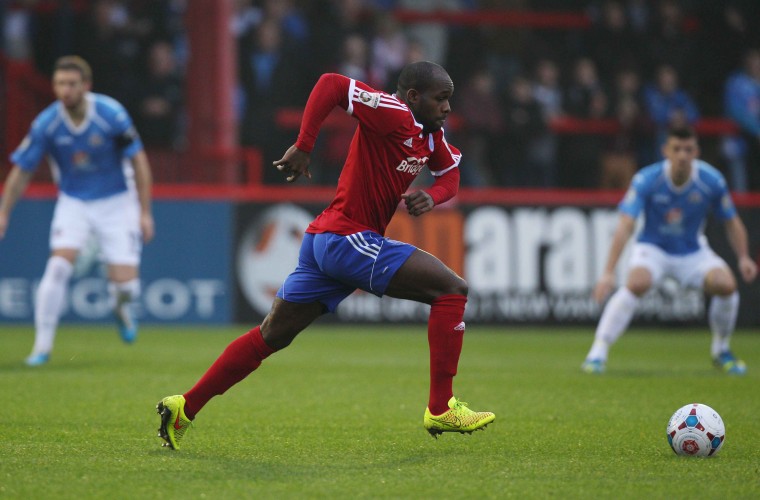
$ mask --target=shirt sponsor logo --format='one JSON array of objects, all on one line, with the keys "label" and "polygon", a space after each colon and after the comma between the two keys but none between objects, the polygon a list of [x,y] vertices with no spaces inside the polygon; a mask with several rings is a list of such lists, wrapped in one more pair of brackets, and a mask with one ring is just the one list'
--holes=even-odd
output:
[{"label": "shirt sponsor logo", "polygon": [[419,174],[426,165],[429,159],[427,156],[421,158],[409,157],[402,161],[396,168],[396,170],[402,172],[411,174],[415,176]]},{"label": "shirt sponsor logo", "polygon": [[668,211],[665,217],[667,223],[671,225],[676,225],[681,223],[683,219],[683,214],[681,208],[673,208]]},{"label": "shirt sponsor logo", "polygon": [[653,201],[656,203],[661,203],[666,204],[670,202],[670,198],[668,195],[664,194],[655,194],[653,197]]}]

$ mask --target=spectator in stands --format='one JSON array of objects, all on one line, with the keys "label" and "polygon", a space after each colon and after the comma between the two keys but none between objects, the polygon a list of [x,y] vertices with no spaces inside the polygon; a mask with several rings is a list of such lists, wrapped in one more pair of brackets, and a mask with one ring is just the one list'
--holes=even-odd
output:
[{"label": "spectator in stands", "polygon": [[456,131],[457,143],[462,143],[462,150],[468,152],[463,155],[461,172],[463,185],[471,186],[495,186],[501,183],[499,168],[503,167],[496,156],[497,147],[502,138],[502,122],[501,107],[495,86],[495,80],[491,72],[484,67],[473,73],[458,93],[454,112],[462,119],[461,130]]},{"label": "spectator in stands", "polygon": [[755,190],[760,190],[760,50],[753,49],[745,52],[743,69],[732,75],[727,82],[725,88],[725,102],[726,114],[737,123],[741,131],[741,139],[737,138],[731,140],[732,148],[727,151],[731,153],[728,157],[731,167],[731,178],[732,186],[736,191]]},{"label": "spectator in stands", "polygon": [[627,0],[626,5],[626,16],[632,31],[638,35],[644,35],[649,29],[651,13],[650,12],[650,8],[647,0]]},{"label": "spectator in stands", "polygon": [[311,40],[309,44],[310,68],[314,80],[322,73],[331,70],[337,67],[342,57],[343,40],[349,35],[356,34],[363,36],[367,40],[371,40],[373,33],[374,9],[361,0],[314,0],[308,3],[307,19],[310,23]]},{"label": "spectator in stands", "polygon": [[623,94],[612,106],[613,116],[618,122],[619,128],[615,133],[609,136],[600,160],[601,175],[598,187],[606,189],[625,189],[630,183],[638,168],[642,144],[649,144],[651,133],[648,120],[641,108],[639,101],[630,95]]},{"label": "spectator in stands", "polygon": [[114,0],[97,0],[91,6],[86,24],[78,30],[77,53],[81,54],[91,65],[93,72],[97,76],[93,84],[95,90],[115,98],[129,109],[134,109],[136,79],[140,53],[140,39],[129,29],[131,21],[130,12],[124,3]]},{"label": "spectator in stands", "polygon": [[[533,95],[541,108],[544,121],[548,125],[563,114],[563,99],[559,67],[552,59],[542,59],[537,62],[535,70],[535,79],[533,85]],[[545,131],[534,140],[534,150],[531,155],[537,167],[543,174],[544,187],[555,187],[557,182],[557,172],[558,136],[547,127]]]},{"label": "spectator in stands", "polygon": [[261,8],[253,5],[253,0],[235,0],[233,3],[233,13],[231,23],[231,30],[236,39],[247,36],[255,30],[263,18],[263,13]]},{"label": "spectator in stands", "polygon": [[600,14],[600,18],[589,30],[585,46],[584,53],[591,56],[596,63],[601,75],[612,75],[616,69],[622,65],[632,64],[641,59],[640,49],[643,45],[637,35],[629,28],[624,5],[618,0],[608,0],[603,3]]},{"label": "spectator in stands", "polygon": [[516,76],[509,86],[508,93],[505,98],[502,110],[502,115],[504,122],[504,133],[500,141],[501,151],[498,169],[502,186],[516,187],[543,186],[547,183],[543,173],[537,168],[531,154],[535,151],[536,141],[546,132],[546,123],[543,116],[542,108],[533,95],[531,81],[523,76]]},{"label": "spectator in stands", "polygon": [[694,124],[699,117],[699,111],[694,101],[679,85],[679,76],[674,67],[668,64],[662,64],[657,68],[655,82],[645,86],[643,95],[645,108],[655,127],[655,147],[653,151],[653,159],[661,159],[661,147],[667,135],[668,129],[672,127],[681,127]]},{"label": "spectator in stands", "polygon": [[742,65],[742,58],[747,48],[760,46],[759,28],[757,20],[760,19],[760,2],[753,2],[754,6],[746,2],[732,0],[724,2],[705,2],[700,18],[703,26],[710,26],[710,29],[701,29],[695,35],[698,39],[700,56],[706,63],[700,66],[700,92],[695,96],[704,114],[719,115],[723,112],[721,100],[716,97],[722,94],[728,76]]},{"label": "spectator in stands", "polygon": [[12,0],[9,2],[0,4],[0,32],[3,36],[0,40],[0,49],[7,58],[18,60],[33,60],[33,43],[35,18],[30,8],[35,4],[37,0]]},{"label": "spectator in stands", "polygon": [[183,102],[183,84],[177,66],[172,46],[168,42],[159,41],[151,45],[148,52],[147,73],[140,81],[135,111],[135,121],[145,145],[149,147],[154,146],[165,147],[180,146],[180,118]]},{"label": "spectator in stands", "polygon": [[[345,125],[335,127],[322,133],[322,143],[319,148],[323,162],[319,171],[315,171],[313,178],[320,183],[332,185],[337,183],[349,147],[355,131],[355,123],[346,117]],[[349,34],[343,41],[342,58],[335,68],[329,68],[333,71],[353,79],[366,82],[370,81],[369,62],[369,46],[364,37],[358,34]]]},{"label": "spectator in stands", "polygon": [[607,150],[618,151],[626,151],[626,154],[632,154],[637,165],[651,163],[654,144],[654,129],[643,104],[642,77],[636,66],[621,67],[614,75],[610,100],[611,104],[610,117],[617,119],[620,124],[620,131],[613,136],[608,144]]},{"label": "spectator in stands", "polygon": [[399,73],[405,62],[405,55],[407,50],[408,40],[400,26],[389,13],[385,13],[377,16],[375,24],[375,34],[371,41],[371,73],[375,88],[388,90],[392,90],[396,83],[391,77]]},{"label": "spectator in stands", "polygon": [[265,0],[263,3],[263,11],[264,17],[278,21],[282,30],[283,36],[299,47],[305,47],[309,39],[310,31],[308,23],[302,12],[295,6],[293,0]]},{"label": "spectator in stands", "polygon": [[[243,118],[240,129],[242,144],[261,147],[265,164],[275,160],[287,141],[290,134],[276,127],[276,112],[279,108],[299,105],[306,97],[308,91],[304,86],[305,78],[303,74],[304,64],[301,51],[286,44],[283,38],[280,20],[267,18],[260,23],[251,35],[240,40],[239,59],[239,73],[245,101]],[[272,175],[267,180],[277,181],[280,177]],[[265,169],[265,176],[269,173],[271,169]]]},{"label": "spectator in stands", "polygon": [[701,68],[704,64],[695,64],[695,60],[697,44],[695,36],[689,34],[686,29],[683,9],[679,0],[661,0],[657,3],[657,17],[654,23],[654,28],[647,40],[648,53],[643,62],[650,62],[653,66],[645,69],[650,71],[665,64],[670,65],[683,77],[685,81],[690,82],[690,88],[696,88],[699,72],[696,68]]},{"label": "spectator in stands", "polygon": [[369,65],[369,47],[367,41],[361,35],[355,34],[350,34],[343,40],[342,53],[342,58],[337,66],[337,72],[347,77],[365,82],[370,80]]},{"label": "spectator in stands", "polygon": [[[598,176],[599,155],[605,140],[601,136],[586,134],[562,136],[560,148],[560,156],[563,160],[559,173],[559,181],[563,187],[574,187],[585,188],[598,185]],[[564,101],[565,110],[569,116],[584,119],[602,119],[608,114],[608,97],[599,78],[595,63],[589,58],[582,57],[576,60],[573,69],[572,80],[566,90]]]},{"label": "spectator in stands", "polygon": [[[446,64],[448,51],[448,40],[450,27],[442,22],[419,22],[408,25],[406,29],[408,37],[419,41],[424,44],[424,50],[429,60],[441,64]],[[445,11],[456,11],[464,9],[464,2],[457,0],[397,0],[396,4],[397,8],[422,12]]]}]

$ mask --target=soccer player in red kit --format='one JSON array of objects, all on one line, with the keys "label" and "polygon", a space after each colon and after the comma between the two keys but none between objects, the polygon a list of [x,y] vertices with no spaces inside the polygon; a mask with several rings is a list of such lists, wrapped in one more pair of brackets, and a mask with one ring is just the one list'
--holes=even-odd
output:
[{"label": "soccer player in red kit", "polygon": [[[323,313],[334,312],[340,302],[358,288],[376,294],[431,304],[428,331],[430,355],[430,393],[422,424],[434,438],[444,432],[471,432],[485,427],[496,418],[492,412],[474,412],[453,395],[452,383],[457,371],[465,327],[463,319],[468,290],[466,282],[434,256],[411,245],[383,237],[384,232],[402,199],[410,215],[419,216],[456,195],[459,183],[460,152],[446,141],[442,127],[449,113],[454,86],[446,70],[430,61],[409,64],[400,73],[396,95],[379,92],[363,83],[337,74],[325,74],[319,79],[307,101],[298,139],[274,165],[292,182],[309,173],[310,156],[321,124],[335,106],[340,106],[359,121],[332,203],[309,225],[304,236],[296,270],[287,277],[262,324],[232,342],[198,382],[185,394],[165,397],[156,405],[161,418],[159,434],[165,441],[164,445],[176,449],[197,413],[213,397],[221,394],[255,370],[267,356],[288,346],[297,335]],[[424,166],[436,177],[431,188],[405,193]]]}]

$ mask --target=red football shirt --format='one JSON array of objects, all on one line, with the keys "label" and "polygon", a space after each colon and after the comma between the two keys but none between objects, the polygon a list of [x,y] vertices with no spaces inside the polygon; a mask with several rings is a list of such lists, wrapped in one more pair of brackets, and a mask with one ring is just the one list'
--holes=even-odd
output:
[{"label": "red football shirt", "polygon": [[[308,100],[321,99],[330,109],[338,104],[360,122],[351,143],[338,183],[336,195],[330,205],[308,226],[307,233],[329,232],[344,235],[366,230],[371,230],[383,235],[401,200],[401,196],[426,166],[434,176],[441,176],[458,167],[461,155],[458,149],[447,143],[442,130],[426,134],[405,103],[393,95],[378,91],[361,82],[336,74],[323,75]],[[297,147],[310,151],[319,126],[327,113],[308,124],[307,115],[310,107],[308,102]],[[331,98],[340,101],[330,103]]]}]

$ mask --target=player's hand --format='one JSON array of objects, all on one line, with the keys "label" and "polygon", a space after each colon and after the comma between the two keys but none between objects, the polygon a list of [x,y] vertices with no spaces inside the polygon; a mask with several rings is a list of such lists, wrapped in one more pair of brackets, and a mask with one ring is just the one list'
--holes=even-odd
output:
[{"label": "player's hand", "polygon": [[424,191],[420,190],[412,193],[402,195],[402,198],[405,202],[408,213],[413,216],[418,216],[423,214],[432,210],[435,205],[430,195]]},{"label": "player's hand", "polygon": [[597,282],[595,287],[593,291],[593,297],[596,302],[600,304],[603,303],[613,290],[615,283],[615,277],[614,273],[604,273]]},{"label": "player's hand", "polygon": [[141,213],[140,220],[140,226],[142,234],[143,241],[146,243],[150,242],[154,238],[155,232],[155,228],[154,221],[153,217],[151,213]]},{"label": "player's hand", "polygon": [[745,257],[740,258],[738,263],[739,271],[743,279],[747,283],[751,283],[756,278],[758,270],[755,262],[748,256],[743,256]]},{"label": "player's hand", "polygon": [[273,162],[273,164],[278,170],[287,174],[286,182],[294,182],[299,176],[303,175],[310,179],[312,178],[308,168],[310,161],[310,154],[303,151],[297,148],[293,144],[285,153],[281,159]]}]

